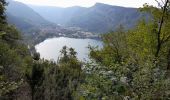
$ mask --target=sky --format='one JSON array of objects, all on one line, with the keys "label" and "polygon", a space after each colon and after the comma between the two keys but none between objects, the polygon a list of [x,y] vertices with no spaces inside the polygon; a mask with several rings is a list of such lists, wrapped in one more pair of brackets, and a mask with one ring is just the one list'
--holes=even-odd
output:
[{"label": "sky", "polygon": [[28,4],[36,5],[45,6],[51,6],[64,7],[79,6],[86,7],[90,7],[94,5],[94,4],[98,2],[101,3],[107,4],[120,6],[127,7],[133,7],[135,8],[142,7],[144,3],[147,3],[155,6],[157,5],[155,1],[156,0],[14,0],[17,1],[22,2]]}]

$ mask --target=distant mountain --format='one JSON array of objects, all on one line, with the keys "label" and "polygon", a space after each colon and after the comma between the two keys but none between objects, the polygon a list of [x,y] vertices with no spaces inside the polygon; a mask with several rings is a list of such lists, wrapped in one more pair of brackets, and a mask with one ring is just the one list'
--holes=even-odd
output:
[{"label": "distant mountain", "polygon": [[[6,8],[7,21],[11,24],[15,25],[23,34],[25,40],[31,44],[35,44],[41,42],[47,38],[63,36],[79,38],[98,38],[98,36],[96,34],[88,32],[83,31],[79,28],[75,27],[63,27],[49,21],[48,21],[45,19],[31,8],[28,6],[22,3],[11,0],[7,0],[8,4],[8,5]],[[69,14],[70,16],[70,13]],[[33,42],[35,43],[32,43]]]},{"label": "distant mountain", "polygon": [[23,31],[27,29],[30,29],[34,27],[33,25],[25,21],[20,19],[20,18],[14,16],[9,13],[7,13],[7,18],[8,22],[14,25],[18,28]]},{"label": "distant mountain", "polygon": [[99,33],[104,33],[115,29],[118,25],[122,24],[123,25],[128,29],[134,27],[137,22],[144,14],[140,13],[137,9],[138,8],[130,8],[115,6],[100,3],[96,3],[95,5],[89,8],[79,7],[78,6],[65,8],[54,7],[42,6],[36,6],[28,5],[42,16],[49,21],[66,26],[71,27],[79,27],[87,31]]},{"label": "distant mountain", "polygon": [[28,5],[42,16],[49,21],[59,24],[63,25],[65,24],[73,18],[73,17],[77,16],[77,14],[81,12],[86,10],[86,8],[75,6],[76,7],[61,8],[57,7],[45,6],[38,6]]},{"label": "distant mountain", "polygon": [[8,4],[7,8],[6,6],[6,11],[7,19],[9,22],[10,23],[15,25],[22,30],[24,30],[35,27],[39,27],[44,25],[48,25],[52,23],[46,20],[40,15],[31,8],[28,6],[22,3],[15,1],[11,0],[7,0]]}]

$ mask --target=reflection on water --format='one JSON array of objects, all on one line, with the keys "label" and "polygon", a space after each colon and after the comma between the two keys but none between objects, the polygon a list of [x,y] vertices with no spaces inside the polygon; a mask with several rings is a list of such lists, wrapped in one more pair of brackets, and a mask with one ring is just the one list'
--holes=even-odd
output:
[{"label": "reflection on water", "polygon": [[102,47],[102,42],[97,40],[91,39],[77,39],[73,38],[61,37],[57,37],[59,38],[54,38],[48,39],[41,43],[35,46],[36,50],[40,53],[41,57],[41,58],[45,58],[45,59],[57,61],[58,57],[60,56],[60,52],[63,46],[71,47],[75,49],[78,54],[77,56],[78,58],[79,59],[83,61],[88,59],[88,54],[89,52],[87,47],[89,46],[87,45],[96,46]]}]

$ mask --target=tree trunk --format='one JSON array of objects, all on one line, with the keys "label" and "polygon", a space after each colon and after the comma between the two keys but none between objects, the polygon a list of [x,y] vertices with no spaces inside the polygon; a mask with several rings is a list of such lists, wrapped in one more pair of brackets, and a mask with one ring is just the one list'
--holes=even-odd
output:
[{"label": "tree trunk", "polygon": [[155,56],[157,58],[159,55],[161,48],[163,41],[162,43],[161,36],[161,32],[164,21],[164,19],[166,11],[168,4],[169,0],[166,0],[165,3],[164,8],[163,6],[163,10],[162,17],[161,18],[159,27],[157,35],[157,46],[156,50],[157,48]]},{"label": "tree trunk", "polygon": [[169,71],[170,73],[170,48],[169,51],[167,58],[167,63],[168,61],[167,67],[167,71]]}]

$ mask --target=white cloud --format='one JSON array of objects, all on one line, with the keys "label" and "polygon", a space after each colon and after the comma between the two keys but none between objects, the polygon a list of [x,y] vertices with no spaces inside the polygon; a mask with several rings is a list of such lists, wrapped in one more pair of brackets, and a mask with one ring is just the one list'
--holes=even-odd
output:
[{"label": "white cloud", "polygon": [[15,0],[18,1],[28,4],[39,5],[54,6],[63,7],[78,6],[88,7],[92,6],[97,2],[108,4],[113,5],[115,5],[127,7],[143,7],[141,6],[145,3],[148,3],[153,5],[157,5],[156,4],[155,0]]}]

